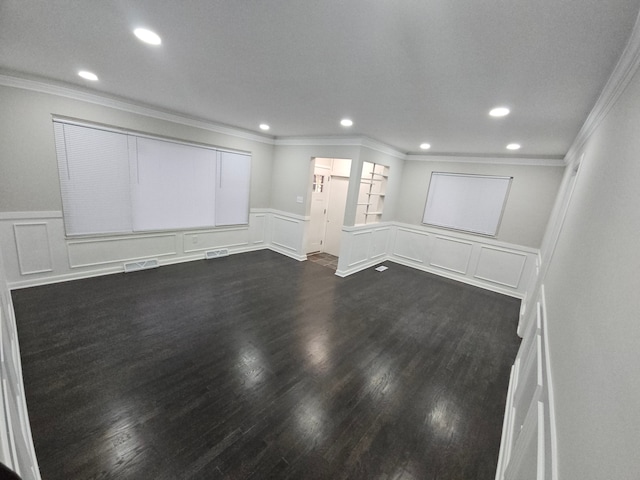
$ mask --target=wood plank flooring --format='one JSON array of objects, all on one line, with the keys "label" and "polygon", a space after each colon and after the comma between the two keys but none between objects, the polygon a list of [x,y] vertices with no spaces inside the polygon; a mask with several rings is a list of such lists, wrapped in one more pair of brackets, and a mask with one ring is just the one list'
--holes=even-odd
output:
[{"label": "wood plank flooring", "polygon": [[266,250],[207,261],[199,261],[135,273],[115,275],[13,291],[29,416],[43,479],[394,479],[494,479],[510,368],[519,344],[516,329],[520,301],[391,263],[384,273],[369,269],[342,280],[326,267],[310,262],[298,262]]}]

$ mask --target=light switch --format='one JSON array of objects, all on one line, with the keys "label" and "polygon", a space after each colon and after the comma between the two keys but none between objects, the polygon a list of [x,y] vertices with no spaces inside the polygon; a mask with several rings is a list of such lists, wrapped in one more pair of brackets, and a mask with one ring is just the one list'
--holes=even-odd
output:
[{"label": "light switch", "polygon": [[298,203],[303,203],[303,197],[301,196],[297,196],[296,201]]}]

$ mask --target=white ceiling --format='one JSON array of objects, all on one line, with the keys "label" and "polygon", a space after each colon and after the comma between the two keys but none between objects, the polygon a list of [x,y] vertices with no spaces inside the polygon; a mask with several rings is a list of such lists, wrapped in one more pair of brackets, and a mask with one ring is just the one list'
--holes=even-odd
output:
[{"label": "white ceiling", "polygon": [[[260,122],[269,123],[274,137],[344,135],[365,135],[407,152],[420,153],[419,143],[432,143],[431,153],[495,155],[507,154],[506,143],[521,142],[520,156],[563,156],[575,138],[624,49],[638,14],[640,0],[172,0],[0,0],[0,68],[3,72],[70,85],[165,110],[257,132]],[[145,46],[132,35],[133,27],[145,26],[156,31],[164,41],[160,47]],[[489,118],[488,109],[500,105],[510,106],[512,114],[502,119]],[[91,70],[101,78],[92,84],[76,76],[79,69]],[[354,126],[347,130],[338,123],[343,116],[353,118]]]}]

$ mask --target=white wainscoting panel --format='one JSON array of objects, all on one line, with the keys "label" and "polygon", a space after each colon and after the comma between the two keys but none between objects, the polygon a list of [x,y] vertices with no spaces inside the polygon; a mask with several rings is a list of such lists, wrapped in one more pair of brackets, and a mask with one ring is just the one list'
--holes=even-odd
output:
[{"label": "white wainscoting panel", "polygon": [[29,418],[25,398],[20,355],[15,318],[11,301],[11,296],[6,284],[3,261],[0,257],[0,348],[2,352],[0,356],[0,391],[1,395],[0,420],[0,454],[3,462],[15,471],[25,480],[40,480],[40,476],[30,428]]},{"label": "white wainscoting panel", "polygon": [[343,227],[342,231],[340,251],[336,275],[344,277],[382,262],[388,257],[389,239],[392,233],[392,229],[389,223],[376,223],[378,224],[362,225],[351,227]]},{"label": "white wainscoting panel", "polygon": [[385,227],[379,228],[373,230],[371,234],[371,248],[369,256],[372,259],[377,259],[381,257],[386,257],[388,249],[390,235],[391,231],[391,227]]},{"label": "white wainscoting panel", "polygon": [[431,227],[392,223],[387,259],[398,263],[497,292],[520,298],[525,296],[530,279],[535,280],[533,274],[538,251],[530,248],[507,244],[486,237],[448,231],[446,235],[441,231]]},{"label": "white wainscoting panel", "polygon": [[468,270],[473,246],[473,243],[469,242],[441,236],[436,236],[434,243],[433,252],[430,264],[431,266],[466,275]]},{"label": "white wainscoting panel", "polygon": [[20,272],[23,276],[36,273],[51,272],[53,267],[48,231],[46,222],[39,222],[35,223],[14,223],[14,234]]},{"label": "white wainscoting panel", "polygon": [[241,226],[243,227],[184,232],[183,237],[184,246],[183,249],[184,253],[189,253],[200,252],[213,249],[226,248],[230,249],[246,247],[249,243],[249,226]]},{"label": "white wainscoting panel", "polygon": [[173,255],[177,254],[177,235],[174,233],[153,235],[99,238],[83,240],[68,241],[69,260],[72,268],[102,265],[117,262],[121,262],[151,257],[157,257]]},{"label": "white wainscoting panel", "polygon": [[[146,234],[89,236],[80,238],[66,238],[64,229],[62,212],[12,212],[0,214],[0,247],[4,256],[7,282],[10,288],[19,288],[122,272],[124,262],[153,258],[158,258],[161,265],[204,259],[204,251],[225,248],[234,253],[263,249],[270,249],[299,260],[307,259],[303,253],[302,243],[306,217],[268,209],[252,209],[250,213],[250,224],[197,230],[159,232]],[[378,237],[376,245],[379,251],[384,240]]]},{"label": "white wainscoting panel", "polygon": [[422,264],[427,262],[426,256],[430,253],[430,245],[433,239],[427,232],[421,232],[400,227],[396,229],[395,240],[392,251],[393,255],[410,261]]},{"label": "white wainscoting panel", "polygon": [[266,239],[267,221],[268,217],[267,213],[253,213],[250,215],[249,238],[249,243],[254,246],[260,245],[264,245],[266,243]]},{"label": "white wainscoting panel", "polygon": [[474,275],[477,278],[509,287],[513,288],[517,288],[520,283],[528,255],[520,253],[497,248],[493,247],[481,246],[479,260]]},{"label": "white wainscoting panel", "polygon": [[557,458],[553,391],[548,352],[548,340],[546,332],[546,310],[544,306],[544,287],[535,302],[536,308],[530,314],[534,317],[528,320],[526,330],[513,366],[509,385],[497,471],[495,480],[519,480],[523,479],[544,480],[557,480]]},{"label": "white wainscoting panel", "polygon": [[305,219],[282,213],[273,213],[271,220],[271,248],[278,252],[299,260],[305,260],[306,256],[303,252],[303,242],[305,227]]},{"label": "white wainscoting panel", "polygon": [[349,255],[348,257],[349,261],[348,267],[352,267],[361,264],[369,259],[369,252],[371,251],[372,239],[372,231],[361,231],[359,232],[354,232],[349,243],[350,244]]}]

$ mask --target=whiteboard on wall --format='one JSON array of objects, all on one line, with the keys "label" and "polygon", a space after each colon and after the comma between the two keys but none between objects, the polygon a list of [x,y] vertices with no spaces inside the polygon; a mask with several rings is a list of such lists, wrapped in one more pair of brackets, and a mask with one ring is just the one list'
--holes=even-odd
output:
[{"label": "whiteboard on wall", "polygon": [[423,219],[423,223],[430,225],[490,236],[495,236],[498,230],[510,188],[512,177],[432,172]]}]

